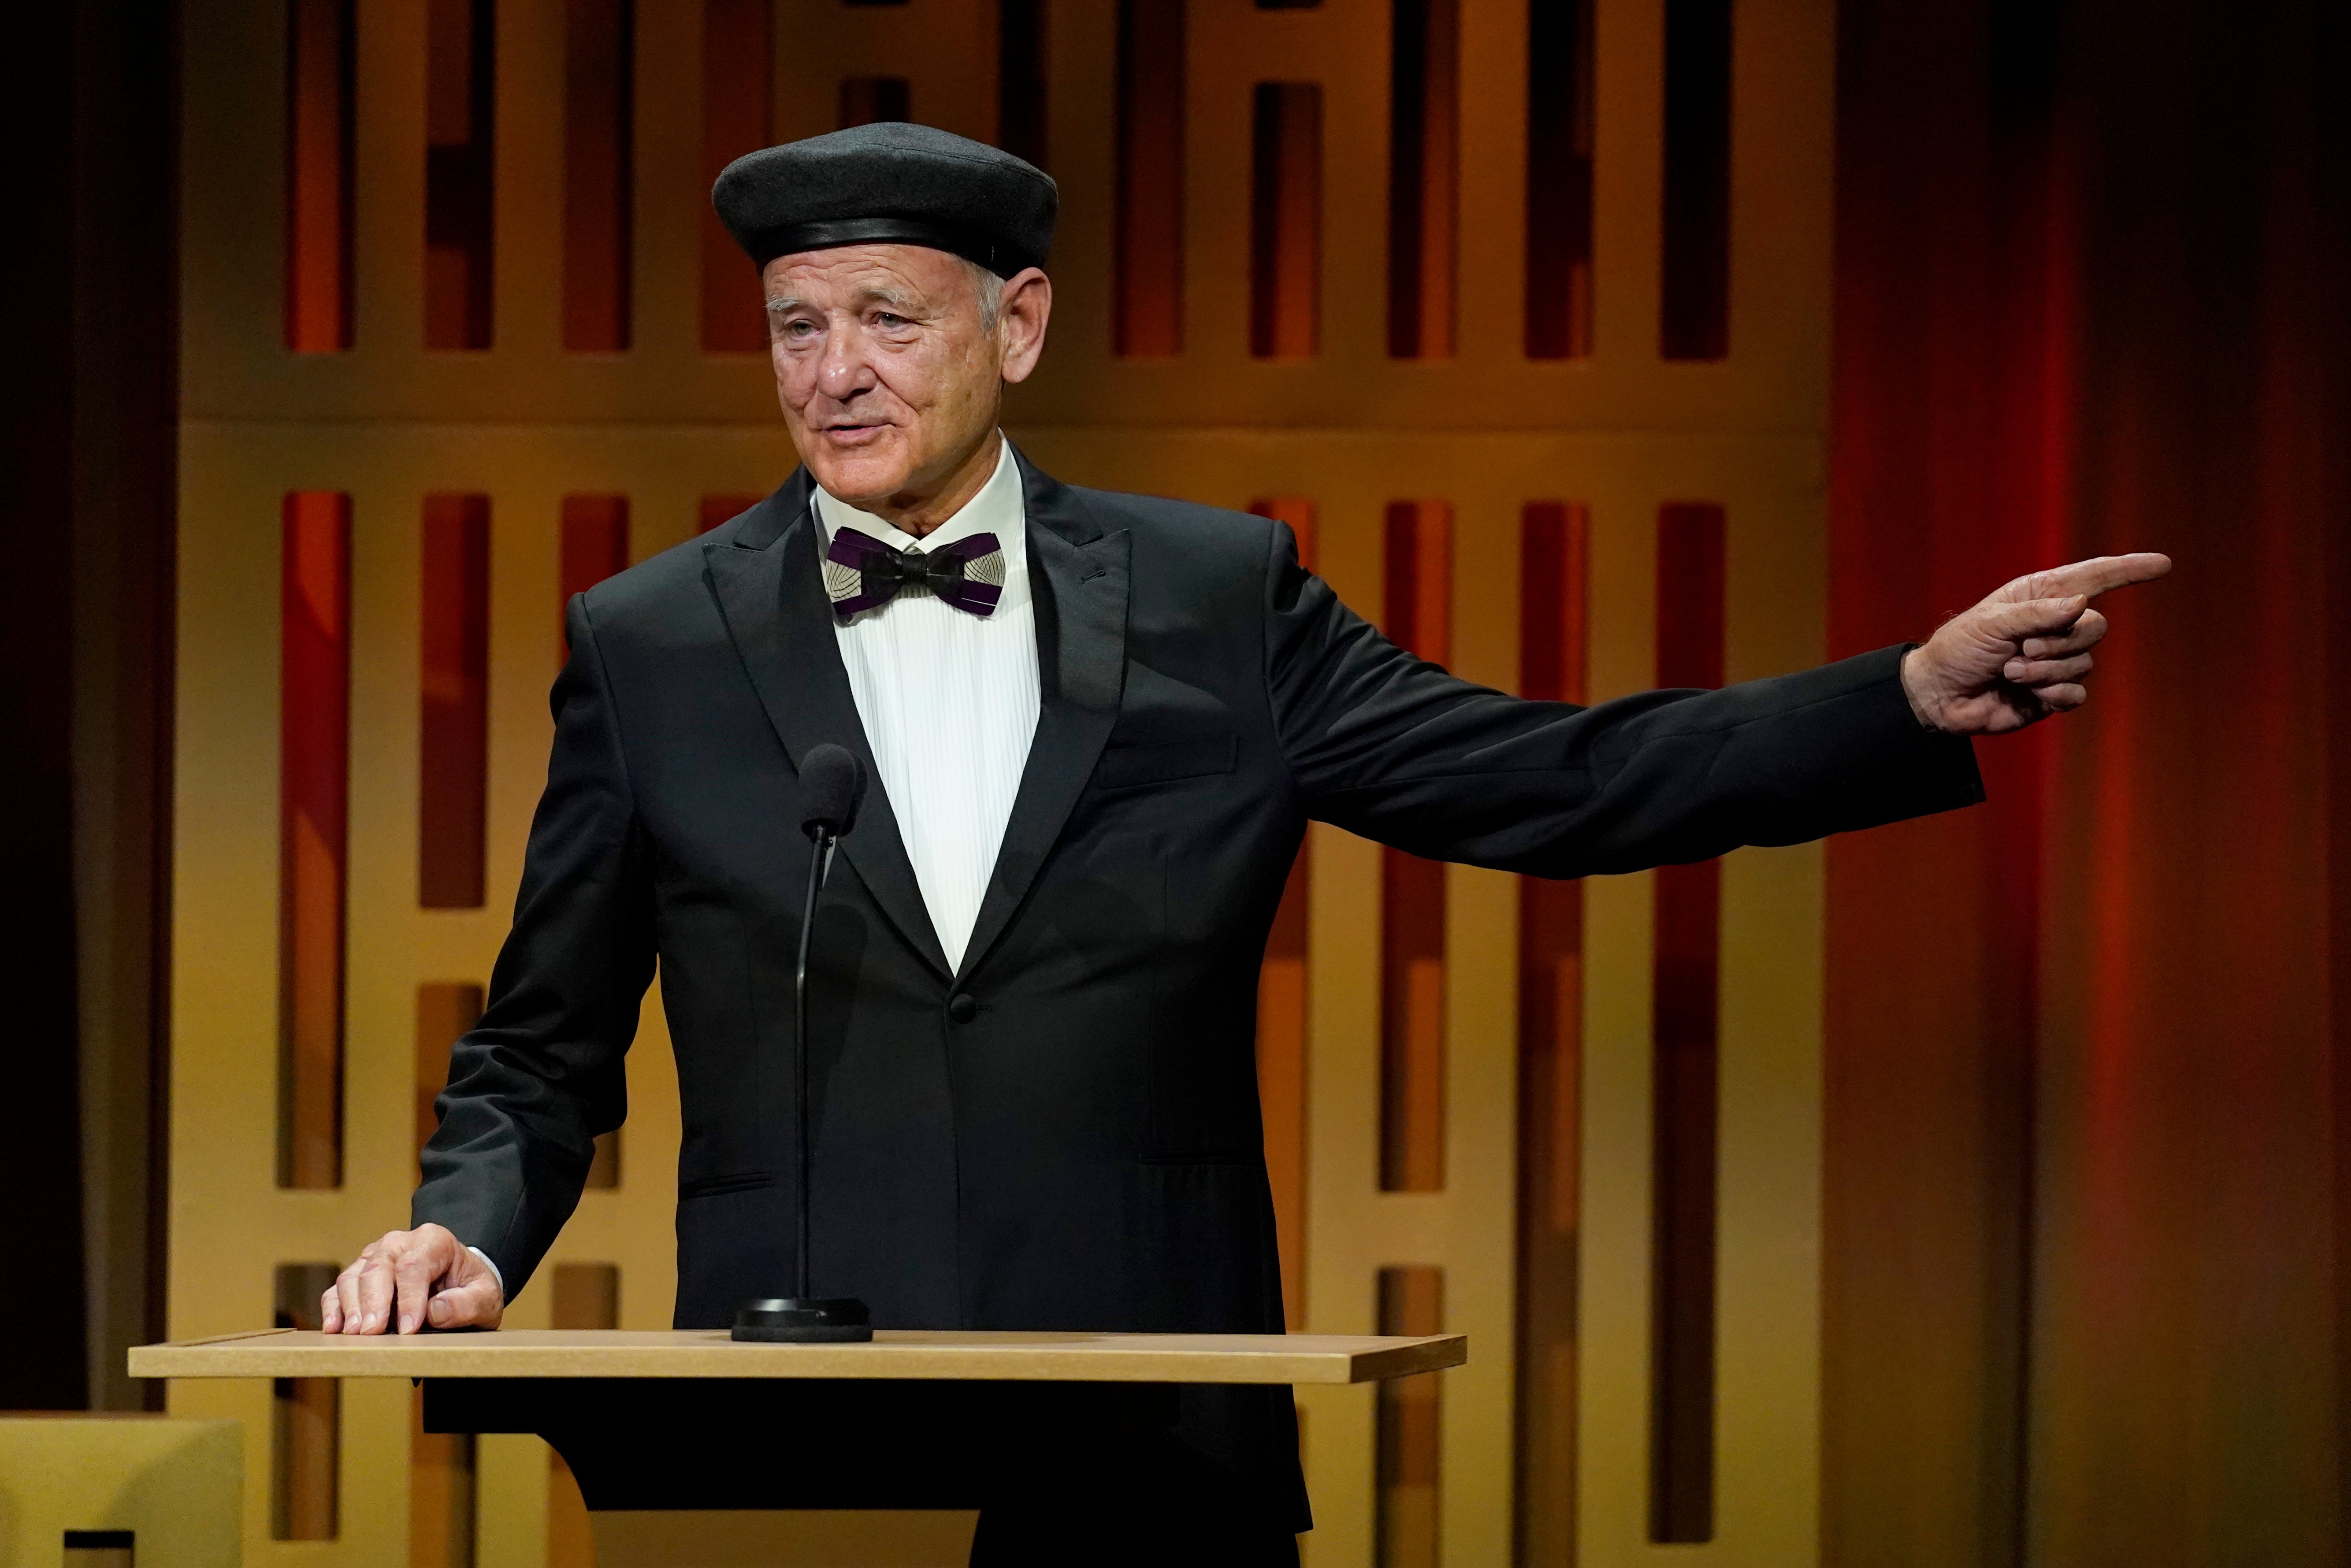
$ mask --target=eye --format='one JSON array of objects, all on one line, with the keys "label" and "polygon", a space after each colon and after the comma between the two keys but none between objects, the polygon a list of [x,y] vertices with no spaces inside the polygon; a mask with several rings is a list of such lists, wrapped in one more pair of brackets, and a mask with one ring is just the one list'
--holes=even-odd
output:
[{"label": "eye", "polygon": [[877,313],[875,319],[883,327],[892,329],[910,325],[909,319],[892,312],[883,311]]}]

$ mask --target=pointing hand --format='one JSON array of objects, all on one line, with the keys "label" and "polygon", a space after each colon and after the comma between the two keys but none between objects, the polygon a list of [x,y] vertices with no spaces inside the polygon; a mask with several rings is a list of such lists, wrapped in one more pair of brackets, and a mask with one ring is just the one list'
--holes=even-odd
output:
[{"label": "pointing hand", "polygon": [[2105,635],[2109,623],[2088,601],[2111,589],[2160,578],[2171,569],[2170,559],[2159,554],[2138,553],[2094,559],[2018,578],[1942,625],[1928,643],[1907,654],[1901,678],[1914,710],[1924,724],[1946,732],[1966,735],[2003,734],[2082,705],[2088,696],[2084,682],[2094,665],[2090,649]]}]

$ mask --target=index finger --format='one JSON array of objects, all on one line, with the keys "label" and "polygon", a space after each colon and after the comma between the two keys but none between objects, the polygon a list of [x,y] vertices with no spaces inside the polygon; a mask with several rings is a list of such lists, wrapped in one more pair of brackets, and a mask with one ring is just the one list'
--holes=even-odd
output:
[{"label": "index finger", "polygon": [[426,1321],[427,1302],[443,1270],[434,1249],[418,1245],[413,1236],[408,1245],[402,1249],[395,1261],[393,1273],[396,1296],[396,1319],[392,1326],[399,1333],[415,1333]]},{"label": "index finger", "polygon": [[2119,587],[2156,580],[2169,572],[2172,563],[2168,557],[2151,551],[2092,559],[2052,569],[2030,578],[2035,591],[2028,597],[2049,598],[2080,595],[2095,596]]}]

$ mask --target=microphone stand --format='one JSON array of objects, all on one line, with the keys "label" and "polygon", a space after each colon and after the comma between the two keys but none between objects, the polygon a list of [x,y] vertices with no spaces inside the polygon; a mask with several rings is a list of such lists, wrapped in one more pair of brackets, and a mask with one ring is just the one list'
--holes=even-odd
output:
[{"label": "microphone stand", "polygon": [[810,823],[811,858],[796,959],[794,1061],[798,1164],[795,1296],[748,1301],[738,1309],[730,1337],[737,1341],[776,1343],[853,1343],[872,1340],[869,1309],[855,1298],[810,1298],[810,1183],[812,1171],[809,1084],[808,963],[818,897],[830,871],[839,837],[838,824],[820,821]]},{"label": "microphone stand", "polygon": [[795,1298],[805,1301],[810,1295],[810,1187],[811,1170],[808,1059],[808,965],[817,900],[828,875],[839,837],[830,825],[820,823],[811,831],[812,851],[796,962],[795,1092],[799,1196]]}]

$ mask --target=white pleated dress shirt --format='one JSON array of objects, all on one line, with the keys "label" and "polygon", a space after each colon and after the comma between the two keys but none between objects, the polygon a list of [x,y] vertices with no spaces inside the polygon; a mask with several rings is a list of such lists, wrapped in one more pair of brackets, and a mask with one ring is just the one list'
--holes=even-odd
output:
[{"label": "white pleated dress shirt", "polygon": [[904,588],[887,603],[835,624],[837,641],[859,716],[933,925],[950,968],[959,970],[1006,830],[1039,721],[1040,692],[1032,594],[1025,546],[1025,507],[1019,466],[1000,435],[996,470],[978,494],[951,518],[920,540],[817,487],[815,510],[828,548],[837,528],[849,526],[897,549],[934,551],[976,533],[994,533],[1004,557],[1003,590],[994,612],[985,618],[952,607],[918,587]]}]

